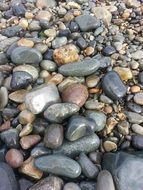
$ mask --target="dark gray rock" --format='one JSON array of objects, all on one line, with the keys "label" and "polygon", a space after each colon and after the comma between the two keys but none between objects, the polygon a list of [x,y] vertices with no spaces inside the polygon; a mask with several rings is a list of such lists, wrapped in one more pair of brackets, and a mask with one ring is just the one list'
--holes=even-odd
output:
[{"label": "dark gray rock", "polygon": [[127,90],[126,86],[125,86],[120,77],[116,72],[112,71],[111,71],[106,74],[104,76],[102,80],[102,86],[103,90],[107,96],[109,96],[111,99],[116,100],[123,98],[126,94]]},{"label": "dark gray rock", "polygon": [[7,147],[5,145],[1,147],[0,150],[0,162],[5,162],[5,156],[7,152]]},{"label": "dark gray rock", "polygon": [[20,190],[26,190],[32,186],[33,184],[34,186],[33,182],[32,182],[29,180],[25,178],[22,178],[18,181],[19,183]]},{"label": "dark gray rock", "polygon": [[131,110],[130,111],[138,113],[141,113],[142,111],[142,107],[139,105],[133,102],[127,102],[127,108]]},{"label": "dark gray rock", "polygon": [[43,156],[35,159],[35,167],[36,167],[42,171],[46,173],[50,173],[54,174],[71,178],[77,178],[81,173],[81,168],[79,164],[74,160],[66,156],[62,155],[55,155],[57,154],[53,155]]},{"label": "dark gray rock", "polygon": [[71,32],[77,32],[79,29],[79,27],[77,23],[72,21],[71,21],[69,25],[69,28]]},{"label": "dark gray rock", "polygon": [[139,80],[139,81],[142,85],[143,83],[143,71],[139,73],[139,78],[138,76]]},{"label": "dark gray rock", "polygon": [[80,181],[80,186],[81,190],[96,190],[96,183],[94,182],[90,182],[82,181],[81,183]]},{"label": "dark gray rock", "polygon": [[102,52],[105,56],[109,56],[116,52],[116,49],[112,46],[106,46],[103,50],[103,52]]},{"label": "dark gray rock", "polygon": [[30,154],[31,156],[35,158],[40,156],[47,155],[51,154],[52,152],[52,150],[47,148],[45,148],[43,143],[39,143],[38,145],[33,148]]},{"label": "dark gray rock", "polygon": [[20,32],[22,29],[20,26],[12,26],[5,29],[2,29],[1,32],[1,34],[5,36],[10,37],[18,36]]},{"label": "dark gray rock", "polygon": [[79,37],[81,38],[78,38],[76,44],[77,42],[78,47],[82,50],[84,50],[87,46],[88,45],[86,41],[83,37]]},{"label": "dark gray rock", "polygon": [[99,27],[100,25],[100,21],[95,18],[95,17],[88,15],[79,15],[81,16],[77,16],[75,19],[75,20],[79,26],[81,31],[85,32],[90,31]]},{"label": "dark gray rock", "polygon": [[143,150],[143,135],[133,135],[132,138],[132,146],[136,149]]},{"label": "dark gray rock", "polygon": [[8,60],[5,53],[0,53],[0,65],[4,65],[4,64],[8,63]]},{"label": "dark gray rock", "polygon": [[24,16],[26,11],[26,10],[23,4],[16,4],[12,6],[12,10],[14,15],[17,16]]},{"label": "dark gray rock", "polygon": [[72,63],[66,64],[62,66],[59,68],[59,72],[65,76],[87,76],[93,73],[98,70],[100,66],[100,62],[98,60],[94,59],[85,59],[85,60],[74,63]]},{"label": "dark gray rock", "polygon": [[18,65],[21,64],[37,64],[42,60],[42,56],[40,52],[33,48],[23,47],[19,47],[15,48],[12,52],[11,57],[12,62]]}]

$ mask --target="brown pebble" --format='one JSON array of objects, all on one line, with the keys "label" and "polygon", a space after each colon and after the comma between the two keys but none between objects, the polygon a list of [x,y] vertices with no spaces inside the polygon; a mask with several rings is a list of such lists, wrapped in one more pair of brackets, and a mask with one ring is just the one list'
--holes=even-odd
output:
[{"label": "brown pebble", "polygon": [[102,89],[96,88],[93,88],[89,89],[89,91],[90,94],[101,93],[102,91]]},{"label": "brown pebble", "polygon": [[112,113],[113,109],[112,106],[108,105],[104,107],[104,111],[107,115],[108,114]]},{"label": "brown pebble", "polygon": [[25,124],[32,123],[35,119],[35,115],[31,112],[28,110],[23,110],[19,115],[19,122],[23,125],[27,125]]},{"label": "brown pebble", "polygon": [[39,142],[41,139],[40,135],[27,135],[29,136],[25,136],[20,139],[20,144],[23,149],[25,149],[25,150],[30,148]]},{"label": "brown pebble", "polygon": [[3,123],[0,127],[0,132],[10,129],[11,125],[10,121],[7,121]]},{"label": "brown pebble", "polygon": [[117,149],[117,145],[113,142],[107,140],[107,141],[104,142],[103,145],[106,152],[116,151],[115,150]]},{"label": "brown pebble", "polygon": [[26,12],[25,14],[25,18],[30,19],[34,18],[34,14],[31,12]]},{"label": "brown pebble", "polygon": [[131,87],[130,90],[133,94],[134,93],[140,92],[140,87],[136,85],[135,85]]},{"label": "brown pebble", "polygon": [[94,48],[92,47],[87,47],[84,51],[84,55],[87,56],[89,56],[93,54],[94,52]]},{"label": "brown pebble", "polygon": [[24,160],[23,156],[19,150],[15,149],[10,149],[6,154],[5,158],[7,163],[12,167],[14,168],[18,168],[18,167],[22,166]]},{"label": "brown pebble", "polygon": [[67,22],[69,22],[74,19],[74,15],[73,14],[68,12],[64,17],[64,21]]},{"label": "brown pebble", "polygon": [[34,46],[34,42],[31,40],[25,38],[21,38],[23,39],[20,39],[17,43],[18,46],[22,46],[32,48]]},{"label": "brown pebble", "polygon": [[118,123],[116,119],[114,117],[110,117],[107,119],[105,131],[107,131],[104,133],[109,134],[110,134],[114,128],[117,124]]},{"label": "brown pebble", "polygon": [[15,102],[19,103],[23,103],[26,95],[28,91],[24,89],[19,90],[15,91],[10,94],[9,95],[9,99]]},{"label": "brown pebble", "polygon": [[88,97],[88,91],[86,87],[87,86],[85,86],[81,84],[73,84],[69,86],[63,91],[62,96],[63,102],[75,103],[76,104],[81,107],[83,106],[86,101]]}]

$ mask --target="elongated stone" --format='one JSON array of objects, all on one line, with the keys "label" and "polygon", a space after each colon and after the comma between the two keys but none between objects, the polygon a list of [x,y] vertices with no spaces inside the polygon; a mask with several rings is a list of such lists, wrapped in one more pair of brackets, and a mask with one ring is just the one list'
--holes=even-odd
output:
[{"label": "elongated stone", "polygon": [[65,176],[70,178],[74,178],[78,177],[81,173],[81,168],[79,164],[75,161],[68,157],[63,155],[50,155],[46,156],[43,156],[35,159],[35,166],[42,171],[46,173],[50,173],[62,176]]},{"label": "elongated stone", "polygon": [[87,76],[93,73],[99,69],[100,65],[100,64],[99,60],[93,59],[87,59],[85,60],[73,63],[71,63],[64,65],[59,68],[59,72],[65,76]]},{"label": "elongated stone", "polygon": [[44,115],[47,120],[51,122],[61,123],[63,120],[69,117],[79,111],[79,106],[75,104],[69,103],[56,103],[58,104],[54,104],[48,107],[46,111],[45,109]]},{"label": "elongated stone", "polygon": [[105,75],[102,80],[102,86],[103,90],[107,96],[109,96],[111,99],[116,100],[117,100],[124,97],[125,96],[127,91],[126,87],[117,73],[113,71],[111,71],[106,74]]},{"label": "elongated stone", "polygon": [[77,140],[73,142],[67,142],[63,143],[63,145],[59,148],[56,150],[52,152],[57,153],[61,153],[66,155],[69,156],[73,157],[79,155],[80,152],[88,153],[96,150],[96,148],[97,150],[100,144],[100,141],[97,135],[96,134],[92,134],[92,135],[87,136]]},{"label": "elongated stone", "polygon": [[12,52],[11,57],[12,62],[19,65],[20,64],[35,64],[39,63],[42,59],[42,56],[40,52],[33,48],[23,47],[19,47],[15,48]]},{"label": "elongated stone", "polygon": [[126,115],[130,123],[138,124],[143,123],[143,116],[137,113],[133,112],[126,112]]},{"label": "elongated stone", "polygon": [[59,102],[60,102],[60,98],[57,87],[56,86],[56,85],[51,83],[51,84],[46,85],[42,85],[34,89],[26,95],[25,99],[25,103],[28,110],[29,109],[32,113],[36,114],[40,113],[46,109],[46,108],[52,104]]}]

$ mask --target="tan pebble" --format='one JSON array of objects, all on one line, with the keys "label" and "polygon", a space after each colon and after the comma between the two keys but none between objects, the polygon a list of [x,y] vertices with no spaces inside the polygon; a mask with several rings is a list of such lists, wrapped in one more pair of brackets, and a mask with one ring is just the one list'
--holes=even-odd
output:
[{"label": "tan pebble", "polygon": [[46,80],[44,81],[49,81],[51,79],[51,75],[48,71],[44,70],[43,69],[40,73],[40,77],[44,79]]},{"label": "tan pebble", "polygon": [[31,40],[25,39],[27,38],[23,38],[21,39],[17,42],[18,47],[19,46],[23,46],[31,48],[34,46],[34,42]]},{"label": "tan pebble", "polygon": [[111,117],[107,119],[105,131],[106,131],[106,134],[110,134],[114,128],[117,124],[118,123],[116,119],[113,117]]},{"label": "tan pebble", "polygon": [[75,16],[80,16],[81,15],[81,11],[79,10],[74,10],[73,13],[74,16],[77,17]]},{"label": "tan pebble", "polygon": [[101,93],[102,91],[102,89],[96,88],[93,88],[89,89],[89,91],[90,94]]},{"label": "tan pebble", "polygon": [[130,12],[125,10],[123,14],[122,15],[123,20],[127,20],[129,18],[130,14]]},{"label": "tan pebble", "polygon": [[74,19],[74,15],[73,14],[68,12],[64,17],[64,21],[67,22],[69,22]]},{"label": "tan pebble", "polygon": [[120,120],[122,121],[126,119],[126,115],[122,112],[119,112],[117,115]]},{"label": "tan pebble", "polygon": [[19,26],[23,27],[21,28],[25,30],[28,28],[28,24],[29,25],[27,20],[23,18],[22,17],[19,21]]},{"label": "tan pebble", "polygon": [[19,134],[20,138],[21,137],[28,135],[32,132],[33,128],[33,125],[29,123],[27,125],[23,127],[23,128]]},{"label": "tan pebble", "polygon": [[104,111],[107,115],[108,114],[112,113],[113,109],[112,106],[108,105],[104,107]]},{"label": "tan pebble", "polygon": [[126,81],[132,79],[133,77],[131,70],[128,68],[119,67],[115,67],[114,70],[115,71],[120,75],[121,79]]},{"label": "tan pebble", "polygon": [[23,136],[20,140],[20,144],[23,149],[26,150],[30,148],[39,142],[41,139],[40,135],[26,135],[28,136]]},{"label": "tan pebble", "polygon": [[56,37],[56,31],[53,27],[53,29],[48,29],[44,31],[44,34],[48,37]]},{"label": "tan pebble", "polygon": [[115,150],[117,149],[117,145],[113,142],[109,141],[105,141],[103,144],[103,146],[106,152],[116,151]]},{"label": "tan pebble", "polygon": [[42,178],[43,174],[43,172],[38,169],[34,166],[34,158],[30,157],[25,161],[24,161],[23,165],[19,168],[19,172],[21,172],[21,173],[33,178],[34,179],[36,179],[37,180]]},{"label": "tan pebble", "polygon": [[19,122],[23,125],[27,125],[25,124],[32,123],[35,119],[35,115],[31,112],[28,110],[23,110],[19,115]]},{"label": "tan pebble", "polygon": [[36,16],[37,21],[38,20],[42,20],[49,21],[51,20],[52,15],[49,11],[45,11],[41,10],[41,12],[40,10]]},{"label": "tan pebble", "polygon": [[140,92],[140,87],[136,85],[135,85],[131,87],[130,90],[133,94],[134,93]]},{"label": "tan pebble", "polygon": [[68,2],[67,5],[72,9],[81,9],[81,7],[78,3],[71,1],[72,2]]},{"label": "tan pebble", "polygon": [[26,107],[25,103],[21,103],[23,104],[19,104],[18,107],[19,110],[22,111],[26,109]]},{"label": "tan pebble", "polygon": [[52,82],[57,85],[61,83],[63,80],[63,75],[58,73],[59,74],[54,75],[48,82]]},{"label": "tan pebble", "polygon": [[25,14],[25,18],[30,19],[34,18],[34,14],[30,12],[26,12]]},{"label": "tan pebble", "polygon": [[84,55],[87,56],[89,56],[93,54],[94,52],[94,48],[92,47],[87,47],[84,51]]},{"label": "tan pebble", "polygon": [[11,125],[10,121],[7,121],[3,123],[0,127],[0,132],[10,129]]},{"label": "tan pebble", "polygon": [[19,103],[23,103],[26,95],[28,91],[23,89],[15,91],[10,94],[9,95],[9,99],[15,102]]}]

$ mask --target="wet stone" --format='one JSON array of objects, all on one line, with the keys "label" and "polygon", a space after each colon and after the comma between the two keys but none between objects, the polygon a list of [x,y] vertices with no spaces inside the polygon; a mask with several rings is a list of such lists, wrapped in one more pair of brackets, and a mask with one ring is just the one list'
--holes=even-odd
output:
[{"label": "wet stone", "polygon": [[141,125],[137,124],[133,124],[131,127],[132,131],[136,133],[136,134],[143,135],[143,127]]},{"label": "wet stone", "polygon": [[18,180],[19,184],[20,190],[26,190],[32,186],[33,184],[33,182],[25,178],[21,178],[20,180],[19,178],[19,182]]},{"label": "wet stone", "polygon": [[107,46],[103,49],[103,53],[105,56],[109,56],[116,52],[115,48],[111,46]]},{"label": "wet stone", "polygon": [[20,144],[22,148],[26,150],[30,148],[39,142],[41,139],[40,135],[29,135],[22,137],[20,140]]},{"label": "wet stone", "polygon": [[69,182],[65,184],[63,190],[81,190],[79,186],[75,183],[71,182]]},{"label": "wet stone", "polygon": [[56,63],[52,61],[48,60],[42,60],[42,63],[41,61],[40,66],[44,69],[48,71],[56,71],[57,67]]},{"label": "wet stone", "polygon": [[23,4],[16,4],[12,6],[12,10],[15,16],[24,16],[26,11],[25,6],[24,8]]},{"label": "wet stone", "polygon": [[87,46],[88,45],[85,39],[81,37],[77,39],[77,43],[78,47],[82,50],[84,50]]},{"label": "wet stone", "polygon": [[62,122],[67,118],[71,116],[79,111],[79,106],[75,104],[71,103],[57,103],[59,104],[54,104],[50,106],[45,110],[44,115],[47,120],[51,122],[60,123]]},{"label": "wet stone", "polygon": [[136,149],[142,150],[143,148],[143,135],[133,135],[132,138],[132,146]]},{"label": "wet stone", "polygon": [[50,155],[48,156],[42,156],[38,158],[36,158],[35,162],[35,166],[39,169],[46,173],[50,173],[54,174],[71,178],[75,178],[79,176],[81,172],[81,168],[79,164],[75,161],[68,157],[63,155]]},{"label": "wet stone", "polygon": [[58,48],[67,44],[67,38],[65,37],[57,37],[52,41],[52,45],[53,49],[54,49]]}]

